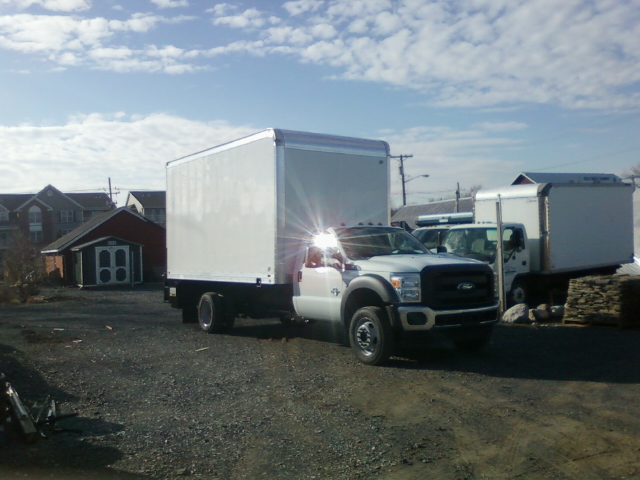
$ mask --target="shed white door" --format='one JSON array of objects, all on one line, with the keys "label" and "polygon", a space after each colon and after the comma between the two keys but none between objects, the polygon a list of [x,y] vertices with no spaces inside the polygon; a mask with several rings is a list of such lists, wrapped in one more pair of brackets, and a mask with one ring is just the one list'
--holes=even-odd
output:
[{"label": "shed white door", "polygon": [[124,246],[96,247],[97,285],[128,283],[130,280],[129,251],[129,245]]}]

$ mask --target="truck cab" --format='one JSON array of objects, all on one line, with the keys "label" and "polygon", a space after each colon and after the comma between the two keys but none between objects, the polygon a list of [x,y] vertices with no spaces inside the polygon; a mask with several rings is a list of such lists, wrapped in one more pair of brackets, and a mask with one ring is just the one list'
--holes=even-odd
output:
[{"label": "truck cab", "polygon": [[[504,267],[504,285],[510,303],[524,303],[527,296],[526,285],[522,279],[530,270],[530,250],[525,226],[518,223],[504,223],[501,242]],[[490,265],[497,275],[497,268],[496,259],[498,248],[498,240],[497,225],[489,223],[454,226],[449,230],[439,251],[449,253],[460,257],[476,259]]]},{"label": "truck cab", "polygon": [[[446,331],[458,346],[471,348],[480,347],[488,341],[493,326],[497,321],[497,304],[492,271],[480,261],[434,254],[413,236],[400,228],[381,226],[334,227],[314,237],[307,247],[296,277],[293,300],[296,314],[303,318],[334,321],[343,325],[360,360],[366,363],[378,363],[377,355],[385,356],[382,338],[391,336],[395,339],[386,343],[392,343],[406,332]],[[375,309],[377,319],[370,318]]]}]

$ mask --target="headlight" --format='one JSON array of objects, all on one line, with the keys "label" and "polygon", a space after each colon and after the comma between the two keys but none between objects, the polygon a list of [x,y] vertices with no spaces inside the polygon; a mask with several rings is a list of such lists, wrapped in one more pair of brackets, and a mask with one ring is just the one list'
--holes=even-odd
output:
[{"label": "headlight", "polygon": [[401,301],[404,302],[420,302],[421,298],[420,279],[420,274],[393,274],[391,277],[391,282],[398,294]]}]

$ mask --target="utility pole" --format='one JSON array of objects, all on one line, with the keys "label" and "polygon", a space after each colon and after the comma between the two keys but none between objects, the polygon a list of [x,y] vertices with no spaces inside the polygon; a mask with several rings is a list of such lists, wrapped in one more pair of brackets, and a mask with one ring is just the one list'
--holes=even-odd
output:
[{"label": "utility pole", "polygon": [[403,206],[407,205],[406,204],[406,195],[405,182],[404,163],[404,159],[413,157],[413,154],[408,155],[390,156],[390,158],[399,159],[400,164],[399,166],[399,170],[401,178],[402,186],[402,190]]}]

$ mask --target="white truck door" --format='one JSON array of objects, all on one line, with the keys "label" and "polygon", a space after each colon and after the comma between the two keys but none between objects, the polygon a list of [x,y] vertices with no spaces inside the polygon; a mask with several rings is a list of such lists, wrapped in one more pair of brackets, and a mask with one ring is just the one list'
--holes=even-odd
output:
[{"label": "white truck door", "polygon": [[504,274],[505,291],[509,292],[514,279],[519,275],[528,273],[530,269],[530,255],[523,231],[520,227],[505,226],[503,230],[503,238]]},{"label": "white truck door", "polygon": [[331,258],[324,252],[316,247],[309,247],[304,263],[298,272],[298,287],[293,299],[297,315],[307,318],[321,320],[340,321],[340,310],[343,293],[346,288],[341,269],[341,265],[339,261]]}]

